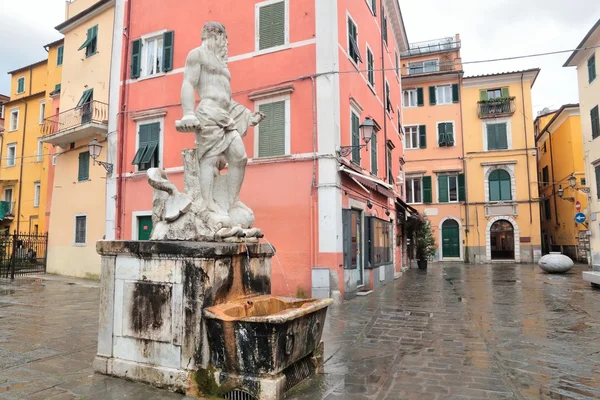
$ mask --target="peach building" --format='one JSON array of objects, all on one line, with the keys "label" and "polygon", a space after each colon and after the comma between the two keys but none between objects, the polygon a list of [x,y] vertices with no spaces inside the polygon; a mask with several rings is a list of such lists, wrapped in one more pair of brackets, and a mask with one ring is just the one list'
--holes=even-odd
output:
[{"label": "peach building", "polygon": [[[404,223],[411,211],[400,198],[398,190],[403,150],[400,131],[400,54],[408,49],[402,16],[397,0],[295,0],[239,1],[179,0],[177,8],[164,1],[129,2],[116,0],[113,60],[110,90],[111,118],[109,126],[108,156],[115,161],[115,174],[107,180],[107,238],[145,240],[151,231],[152,188],[147,184],[145,170],[160,166],[181,189],[183,185],[182,149],[194,147],[194,135],[175,132],[175,121],[181,118],[180,91],[187,52],[200,45],[202,24],[212,20],[222,22],[228,30],[230,70],[234,100],[252,110],[265,112],[268,120],[243,137],[249,160],[241,199],[254,210],[257,224],[278,252],[273,264],[273,292],[277,294],[347,298],[375,289],[398,276],[403,264]],[[367,145],[361,136],[361,123],[372,120],[379,129]]]},{"label": "peach building", "polygon": [[434,259],[446,261],[461,261],[465,259],[464,250],[466,239],[465,211],[464,207],[465,195],[464,155],[460,87],[463,73],[460,54],[461,42],[459,34],[453,37],[411,44],[409,50],[402,54],[402,70],[403,90],[402,94],[405,159],[405,201],[427,216],[432,226],[438,249]]}]

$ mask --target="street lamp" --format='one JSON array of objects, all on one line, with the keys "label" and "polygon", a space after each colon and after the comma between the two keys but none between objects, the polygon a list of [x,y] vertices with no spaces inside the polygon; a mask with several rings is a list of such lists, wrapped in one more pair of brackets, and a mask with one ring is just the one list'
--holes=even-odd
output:
[{"label": "street lamp", "polygon": [[104,167],[109,176],[113,171],[113,164],[104,162],[102,161],[98,161],[97,158],[99,157],[102,150],[102,146],[94,137],[93,141],[88,144],[89,153],[93,160],[95,165],[96,163]]},{"label": "street lamp", "polygon": [[577,183],[577,178],[573,175],[571,175],[568,179],[569,186],[574,189]]},{"label": "street lamp", "polygon": [[379,132],[380,128],[376,121],[370,117],[367,117],[361,124],[359,127],[362,139],[365,143],[364,145],[350,146],[340,146],[338,150],[339,155],[343,156],[347,156],[351,153],[353,149],[366,147],[371,140],[373,136],[373,134]]},{"label": "street lamp", "polygon": [[562,198],[564,194],[564,190],[560,184],[558,189],[557,193],[558,191],[558,195],[561,199]]}]

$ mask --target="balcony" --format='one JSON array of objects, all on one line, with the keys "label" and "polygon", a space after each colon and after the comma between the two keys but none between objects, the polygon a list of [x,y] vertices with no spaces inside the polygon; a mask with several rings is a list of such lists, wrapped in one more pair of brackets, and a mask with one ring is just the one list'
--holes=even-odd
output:
[{"label": "balcony", "polygon": [[401,57],[405,57],[422,55],[453,50],[457,50],[461,48],[461,40],[454,37],[447,37],[441,39],[412,43],[409,45],[409,49],[401,54]]},{"label": "balcony", "polygon": [[12,220],[14,217],[14,212],[15,204],[14,202],[4,201],[0,201],[0,220]]},{"label": "balcony", "polygon": [[478,102],[478,115],[480,119],[503,117],[507,116],[511,116],[515,113],[516,109],[515,101],[515,97],[508,97],[504,98],[499,98],[487,100],[482,100]]},{"label": "balcony", "polygon": [[97,101],[93,101],[45,119],[41,129],[42,137],[42,141],[53,145],[63,147],[70,143],[90,137],[101,135],[106,136],[108,129],[108,104]]}]

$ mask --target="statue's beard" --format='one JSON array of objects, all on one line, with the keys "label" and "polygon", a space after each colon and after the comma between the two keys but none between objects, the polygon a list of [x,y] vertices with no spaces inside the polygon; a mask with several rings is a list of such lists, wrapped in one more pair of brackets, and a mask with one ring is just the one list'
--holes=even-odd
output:
[{"label": "statue's beard", "polygon": [[227,64],[228,58],[228,50],[227,46],[219,45],[215,54],[216,54],[219,59],[225,64]]}]

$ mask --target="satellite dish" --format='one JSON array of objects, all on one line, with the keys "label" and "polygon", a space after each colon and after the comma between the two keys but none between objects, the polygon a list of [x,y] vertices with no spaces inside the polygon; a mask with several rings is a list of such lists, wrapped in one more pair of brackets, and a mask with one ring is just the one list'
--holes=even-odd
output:
[{"label": "satellite dish", "polygon": [[541,113],[544,114],[551,112],[549,111],[551,110],[547,107],[546,107],[542,109]]}]

